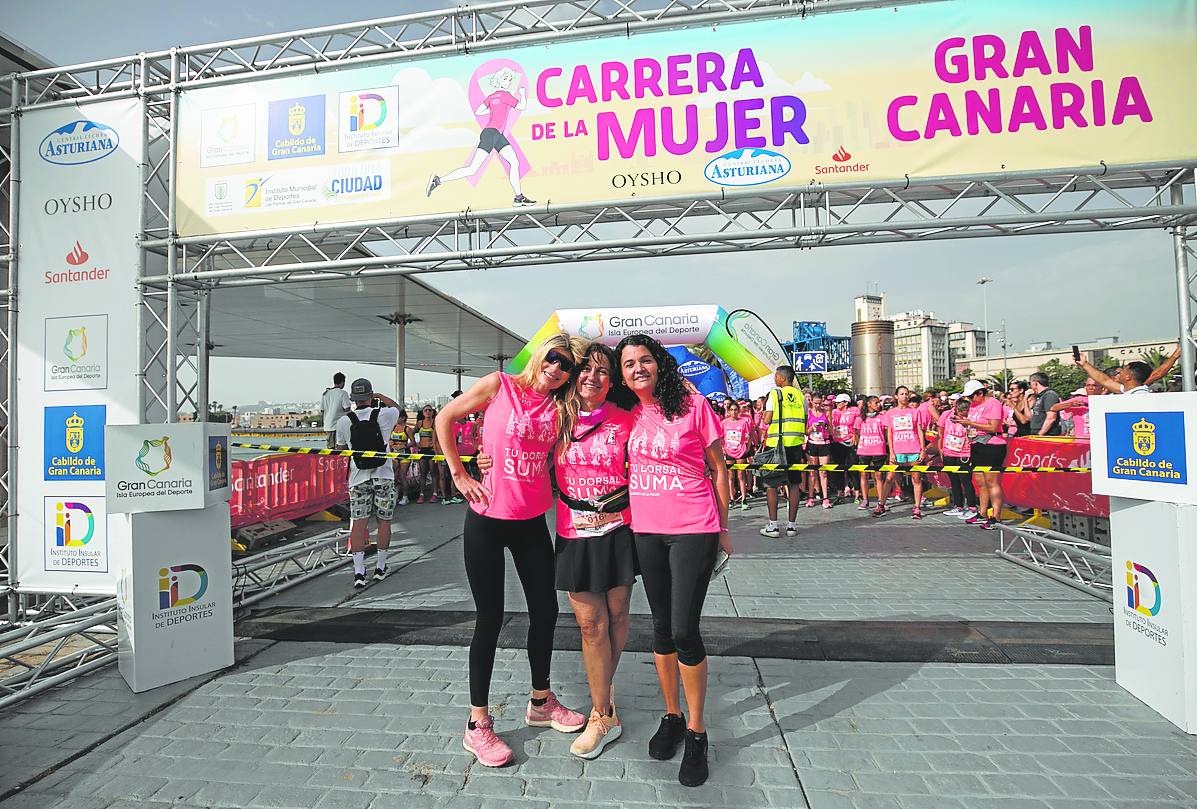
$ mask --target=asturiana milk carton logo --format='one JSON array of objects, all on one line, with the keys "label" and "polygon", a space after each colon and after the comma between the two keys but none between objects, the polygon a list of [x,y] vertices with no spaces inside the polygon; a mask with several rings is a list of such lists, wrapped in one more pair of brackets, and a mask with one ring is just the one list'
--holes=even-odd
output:
[{"label": "asturiana milk carton logo", "polygon": [[685,376],[695,376],[705,374],[711,370],[711,366],[707,363],[699,359],[690,359],[680,365],[679,370]]},{"label": "asturiana milk carton logo", "polygon": [[769,183],[786,176],[791,171],[792,163],[786,156],[770,150],[757,148],[745,148],[728,152],[711,160],[704,169],[704,175],[709,181],[722,186],[753,186]]},{"label": "asturiana milk carton logo", "polygon": [[113,127],[86,119],[78,119],[53,130],[42,141],[38,151],[44,161],[58,165],[78,165],[97,161],[117,151],[120,142],[119,135]]},{"label": "asturiana milk carton logo", "polygon": [[1123,609],[1124,625],[1161,646],[1166,646],[1169,630],[1158,621],[1163,605],[1163,589],[1157,575],[1146,565],[1129,559],[1125,561],[1126,573],[1126,603]]}]

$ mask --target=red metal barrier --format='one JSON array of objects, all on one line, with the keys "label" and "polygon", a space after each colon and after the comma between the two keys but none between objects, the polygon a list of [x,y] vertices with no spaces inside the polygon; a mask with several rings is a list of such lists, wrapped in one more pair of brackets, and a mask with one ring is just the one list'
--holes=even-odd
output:
[{"label": "red metal barrier", "polygon": [[273,455],[249,461],[232,462],[230,507],[233,529],[273,519],[295,519],[316,513],[348,498],[346,458],[304,455]]},{"label": "red metal barrier", "polygon": [[[1008,473],[1002,475],[1002,485],[1006,503],[1011,505],[1097,517],[1109,517],[1109,500],[1107,496],[1092,494],[1091,475],[1084,473],[1073,474],[1043,473]],[[1010,440],[1005,462],[1006,466],[1091,467],[1090,442],[1086,439],[1039,437],[1021,437]],[[946,489],[948,485],[945,475],[936,475],[938,485]]]}]

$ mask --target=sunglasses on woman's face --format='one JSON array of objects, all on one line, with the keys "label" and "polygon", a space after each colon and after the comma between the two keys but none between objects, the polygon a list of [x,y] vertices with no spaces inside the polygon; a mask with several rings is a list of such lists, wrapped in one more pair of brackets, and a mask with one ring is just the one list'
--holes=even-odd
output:
[{"label": "sunglasses on woman's face", "polygon": [[548,364],[557,364],[564,373],[572,373],[576,367],[575,363],[571,357],[555,349],[547,353],[544,361]]}]

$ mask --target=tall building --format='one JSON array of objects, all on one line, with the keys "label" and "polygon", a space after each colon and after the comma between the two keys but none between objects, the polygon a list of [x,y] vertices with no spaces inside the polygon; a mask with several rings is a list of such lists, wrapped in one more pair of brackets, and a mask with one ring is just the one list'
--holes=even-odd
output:
[{"label": "tall building", "polygon": [[867,294],[854,298],[854,315],[853,322],[865,322],[885,319],[884,310],[884,294],[873,295]]},{"label": "tall building", "polygon": [[948,324],[948,342],[949,370],[955,369],[959,360],[966,357],[979,357],[988,356],[987,337],[982,329],[976,328],[972,323],[964,322],[953,322]]},{"label": "tall building", "polygon": [[934,313],[914,310],[884,317],[894,322],[894,347],[895,381],[897,385],[920,389],[930,388],[938,381],[951,377],[948,350],[948,324],[936,319]]}]

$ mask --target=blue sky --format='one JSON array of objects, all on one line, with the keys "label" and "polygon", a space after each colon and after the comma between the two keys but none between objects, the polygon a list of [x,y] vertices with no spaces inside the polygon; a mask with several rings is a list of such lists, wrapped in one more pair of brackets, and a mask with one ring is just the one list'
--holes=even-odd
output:
[{"label": "blue sky", "polygon": [[[750,259],[742,255],[594,263],[426,275],[433,284],[523,335],[531,335],[553,309],[592,306],[717,303],[729,310],[744,307],[756,310],[785,340],[793,320],[826,320],[834,333],[848,333],[853,297],[875,284],[886,293],[889,312],[920,308],[946,319],[982,322],[982,303],[977,278],[988,274],[990,328],[996,330],[1005,318],[1013,351],[1046,339],[1062,346],[1116,333],[1123,339],[1176,339],[1176,296],[1171,237],[1163,231],[1139,231],[1116,234],[1020,237],[919,244],[826,248],[810,251],[763,251]],[[60,65],[167,48],[453,6],[443,0],[416,3],[363,0],[342,4],[301,0],[258,0],[248,6],[239,0],[117,2],[104,0],[59,5],[16,0],[0,0],[4,33]],[[381,390],[394,379],[387,369],[357,369],[347,363],[288,363],[283,374],[259,361],[223,360],[213,362],[213,397],[225,402],[317,398],[334,368],[370,375]],[[428,395],[451,391],[454,378],[409,371],[408,389]]]}]

